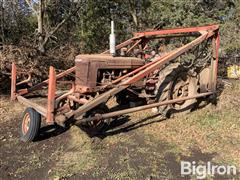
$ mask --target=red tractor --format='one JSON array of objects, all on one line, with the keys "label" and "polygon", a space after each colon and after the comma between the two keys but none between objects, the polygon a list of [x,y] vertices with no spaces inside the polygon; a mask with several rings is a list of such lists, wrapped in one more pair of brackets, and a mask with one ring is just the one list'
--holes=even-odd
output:
[{"label": "red tractor", "polygon": [[[21,89],[20,85],[31,82],[31,78],[17,83],[17,69],[15,64],[12,65],[11,99],[16,100],[28,107],[23,114],[21,138],[24,141],[31,141],[37,136],[41,123],[41,119],[45,119],[47,124],[57,124],[63,126],[71,119],[76,123],[95,130],[101,129],[112,117],[151,108],[157,113],[168,116],[176,112],[189,111],[195,106],[198,99],[202,97],[207,98],[215,97],[216,91],[216,87],[218,64],[218,51],[220,42],[218,25],[211,25],[199,27],[159,30],[135,33],[132,38],[116,46],[113,31],[110,37],[110,49],[100,54],[86,55],[78,55],[75,60],[75,66],[63,72],[56,74],[54,67],[50,67],[49,79],[27,88]],[[114,96],[119,105],[127,108],[122,110],[114,111],[108,108],[106,104],[108,100]],[[44,104],[37,103],[29,96],[37,91],[48,95]],[[74,76],[73,79],[67,77]]]}]

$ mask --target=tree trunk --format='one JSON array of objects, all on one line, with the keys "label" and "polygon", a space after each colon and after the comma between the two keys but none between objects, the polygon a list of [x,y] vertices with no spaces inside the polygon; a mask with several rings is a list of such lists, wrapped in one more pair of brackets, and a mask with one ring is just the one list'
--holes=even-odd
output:
[{"label": "tree trunk", "polygon": [[39,35],[38,40],[38,49],[41,53],[45,53],[45,49],[43,30],[43,23],[44,11],[44,7],[43,3],[44,3],[43,1],[45,0],[40,0],[39,3],[39,8],[37,16],[38,20],[38,37]]},{"label": "tree trunk", "polygon": [[136,27],[136,30],[138,30],[138,23],[139,25],[138,20],[137,13],[134,11],[129,12],[131,13],[133,20],[134,23]]},{"label": "tree trunk", "polygon": [[1,35],[2,39],[1,37],[3,44],[5,42],[5,38],[4,27],[4,4],[3,0],[1,0]]},{"label": "tree trunk", "polygon": [[136,9],[137,3],[138,2],[134,1],[129,0],[128,3],[129,1],[129,10],[131,17],[132,15],[134,26],[135,24],[136,30],[138,30],[138,22],[139,24],[138,20],[137,11]]},{"label": "tree trunk", "polygon": [[50,27],[43,29],[44,23],[44,14],[46,5],[48,1],[49,0],[39,0],[38,9],[36,9],[34,8],[34,4],[32,4],[30,0],[25,0],[25,1],[33,11],[36,14],[38,23],[37,34],[38,32],[38,49],[41,53],[45,53],[45,47],[47,43],[49,40],[53,35],[65,22],[71,18],[73,14],[77,13],[77,12],[80,8],[80,4],[78,4],[82,1],[79,1],[76,8],[69,13],[67,17],[60,22],[55,28],[50,28]]}]

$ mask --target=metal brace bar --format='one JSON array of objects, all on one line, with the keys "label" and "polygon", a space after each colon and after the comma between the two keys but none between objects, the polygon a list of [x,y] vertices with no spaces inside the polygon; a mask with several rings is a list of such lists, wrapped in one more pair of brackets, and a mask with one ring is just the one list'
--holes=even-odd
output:
[{"label": "metal brace bar", "polygon": [[41,114],[42,116],[46,117],[47,115],[47,109],[27,99],[21,96],[17,96],[17,100],[24,105],[28,107],[31,107]]},{"label": "metal brace bar", "polygon": [[51,65],[49,72],[48,94],[47,111],[47,121],[46,119],[47,124],[53,124],[54,122],[54,110],[55,100],[56,84],[56,75],[55,70]]},{"label": "metal brace bar", "polygon": [[11,79],[11,99],[12,101],[16,100],[16,82],[17,74],[16,76],[17,70],[15,63],[12,63]]},{"label": "metal brace bar", "polygon": [[142,106],[134,107],[135,108],[126,109],[118,111],[102,114],[98,114],[95,116],[83,119],[78,120],[74,123],[77,125],[81,124],[82,123],[87,123],[87,122],[99,120],[111,118],[113,117],[122,115],[135,112],[144,110],[152,108],[161,106],[175,103],[191,99],[198,98],[205,96],[207,96],[213,94],[213,92],[209,92],[205,93],[202,93],[194,96],[188,97],[184,97],[171,100],[169,100],[161,102],[151,104]]}]

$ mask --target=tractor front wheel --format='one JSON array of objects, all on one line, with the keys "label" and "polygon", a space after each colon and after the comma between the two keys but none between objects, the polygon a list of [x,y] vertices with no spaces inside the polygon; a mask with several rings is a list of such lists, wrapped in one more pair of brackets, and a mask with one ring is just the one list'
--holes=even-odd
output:
[{"label": "tractor front wheel", "polygon": [[32,141],[37,137],[41,124],[41,116],[37,111],[32,108],[28,107],[24,112],[22,118],[22,120],[20,130],[20,139],[24,142],[28,142]]}]

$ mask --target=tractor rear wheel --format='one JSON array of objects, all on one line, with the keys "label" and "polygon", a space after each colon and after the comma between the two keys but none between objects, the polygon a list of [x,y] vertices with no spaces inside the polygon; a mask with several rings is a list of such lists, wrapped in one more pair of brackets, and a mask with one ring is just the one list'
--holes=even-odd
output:
[{"label": "tractor rear wheel", "polygon": [[41,116],[37,111],[32,108],[28,107],[24,112],[22,117],[22,121],[20,129],[20,139],[24,142],[28,142],[32,141],[37,137],[41,124]]},{"label": "tractor rear wheel", "polygon": [[[106,127],[107,124],[106,121],[102,120],[95,120],[97,121],[92,121],[87,123],[86,125],[85,123],[85,127],[89,130],[88,131],[94,132],[98,132],[102,130]],[[84,116],[84,118],[87,118],[92,117],[98,114],[102,114],[107,113],[109,112],[109,108],[104,104],[100,104],[100,105],[87,112]]]},{"label": "tractor rear wheel", "polygon": [[[195,96],[198,92],[198,78],[194,76],[189,75],[188,71],[187,69],[182,67],[179,63],[174,63],[167,66],[160,72],[159,79],[159,86],[157,94],[157,102],[159,102],[190,96]],[[158,111],[162,114],[167,117],[170,117],[172,113],[179,112],[188,112],[192,110],[195,106],[197,101],[196,99],[191,99],[189,100],[181,101],[176,103],[158,107]]]}]

